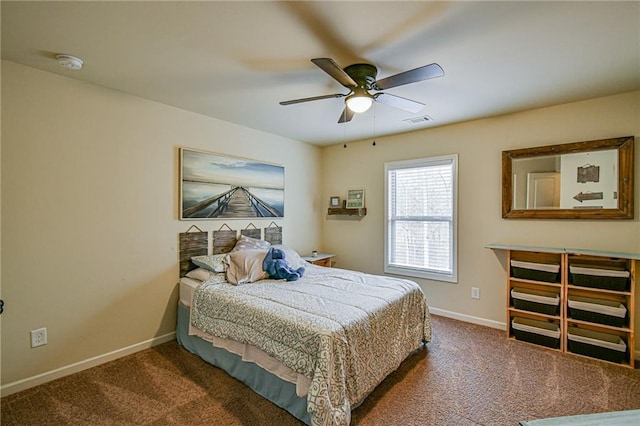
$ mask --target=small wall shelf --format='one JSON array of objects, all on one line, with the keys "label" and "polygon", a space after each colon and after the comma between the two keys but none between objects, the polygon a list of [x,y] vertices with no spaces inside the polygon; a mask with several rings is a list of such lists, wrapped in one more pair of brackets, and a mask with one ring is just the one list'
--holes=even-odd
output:
[{"label": "small wall shelf", "polygon": [[339,215],[360,216],[365,216],[366,214],[366,208],[329,208],[328,211],[328,215]]}]

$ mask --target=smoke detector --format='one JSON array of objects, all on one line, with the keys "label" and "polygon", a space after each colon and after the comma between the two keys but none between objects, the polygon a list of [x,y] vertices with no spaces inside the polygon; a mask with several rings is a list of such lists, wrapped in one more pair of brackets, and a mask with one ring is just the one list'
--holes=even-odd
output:
[{"label": "smoke detector", "polygon": [[56,58],[60,66],[69,69],[73,70],[77,70],[81,69],[83,65],[83,61],[79,58],[71,55],[63,54],[56,54]]}]

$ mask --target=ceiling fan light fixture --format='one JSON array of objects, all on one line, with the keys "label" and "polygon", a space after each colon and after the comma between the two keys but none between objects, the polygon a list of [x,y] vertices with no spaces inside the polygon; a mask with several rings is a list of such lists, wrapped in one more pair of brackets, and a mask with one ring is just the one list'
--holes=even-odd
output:
[{"label": "ceiling fan light fixture", "polygon": [[372,96],[367,93],[363,91],[364,92],[357,92],[347,97],[345,102],[348,108],[355,113],[361,113],[367,111],[371,106],[373,102]]},{"label": "ceiling fan light fixture", "polygon": [[[380,80],[376,80],[378,70],[375,66],[367,63],[358,63],[342,68],[331,58],[314,58],[312,62],[340,84],[349,90],[348,95],[340,93],[303,98],[280,102],[280,105],[287,105],[332,98],[345,98],[345,105],[337,124],[350,122],[355,114],[364,112],[371,108],[374,101],[394,107],[414,114],[418,113],[425,107],[423,103],[379,91],[444,76],[444,72],[438,64],[434,63],[390,76]],[[369,90],[379,93],[370,94]]]}]

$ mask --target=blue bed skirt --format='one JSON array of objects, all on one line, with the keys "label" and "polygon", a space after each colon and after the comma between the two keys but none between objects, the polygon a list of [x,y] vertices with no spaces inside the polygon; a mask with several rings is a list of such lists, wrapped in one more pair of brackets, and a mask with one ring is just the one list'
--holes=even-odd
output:
[{"label": "blue bed skirt", "polygon": [[188,335],[189,325],[189,308],[179,303],[177,315],[177,342],[190,352],[198,356],[208,363],[225,370],[228,374],[244,383],[260,395],[287,411],[307,425],[311,425],[311,417],[307,410],[307,400],[296,395],[296,384],[285,381],[270,373],[253,363],[242,361],[241,357],[220,348],[216,348],[210,343],[196,336]]}]

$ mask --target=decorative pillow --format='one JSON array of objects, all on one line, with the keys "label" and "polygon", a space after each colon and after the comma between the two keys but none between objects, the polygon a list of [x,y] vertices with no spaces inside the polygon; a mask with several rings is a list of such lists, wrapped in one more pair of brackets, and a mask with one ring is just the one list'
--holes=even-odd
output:
[{"label": "decorative pillow", "polygon": [[227,283],[226,274],[227,273],[214,273],[210,278],[206,280],[208,283],[212,284],[216,284]]},{"label": "decorative pillow", "polygon": [[269,242],[245,236],[246,235],[241,235],[237,241],[232,251],[233,252],[241,250],[262,250],[267,251],[271,244]]},{"label": "decorative pillow", "polygon": [[227,282],[235,285],[255,282],[267,278],[267,274],[263,269],[263,261],[267,253],[265,250],[240,250],[231,252],[226,255],[224,260],[226,267],[226,274]]},{"label": "decorative pillow", "polygon": [[225,272],[225,267],[223,263],[223,260],[226,254],[219,254],[215,255],[210,255],[196,256],[191,258],[191,261],[196,265],[214,272]]},{"label": "decorative pillow", "polygon": [[307,266],[308,262],[301,258],[299,254],[293,249],[290,247],[282,245],[273,245],[272,247],[280,249],[284,251],[285,255],[285,259],[288,264],[294,269],[296,269],[302,266]]}]

